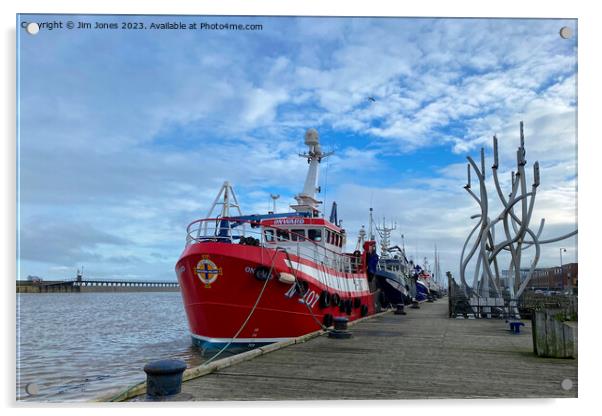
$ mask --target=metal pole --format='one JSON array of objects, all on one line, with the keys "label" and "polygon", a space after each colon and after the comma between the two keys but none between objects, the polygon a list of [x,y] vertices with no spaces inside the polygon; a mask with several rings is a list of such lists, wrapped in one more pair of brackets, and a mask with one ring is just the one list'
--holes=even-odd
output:
[{"label": "metal pole", "polygon": [[566,252],[566,248],[561,248],[559,249],[560,255],[560,266],[561,282],[560,287],[561,285],[561,290],[564,290],[564,281],[563,262],[562,255],[563,251]]}]

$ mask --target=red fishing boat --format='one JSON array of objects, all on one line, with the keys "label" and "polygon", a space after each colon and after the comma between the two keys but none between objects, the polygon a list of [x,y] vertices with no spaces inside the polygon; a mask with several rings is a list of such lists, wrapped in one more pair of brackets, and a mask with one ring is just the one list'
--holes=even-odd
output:
[{"label": "red fishing boat", "polygon": [[322,152],[317,131],[310,129],[304,134],[308,152],[300,155],[308,160],[309,167],[303,191],[295,197],[297,204],[291,206],[292,212],[278,214],[271,212],[265,215],[242,215],[234,191],[228,182],[224,183],[207,218],[194,221],[187,228],[186,246],[176,265],[176,269],[193,342],[203,348],[251,348],[296,337],[332,326],[334,318],[344,316],[351,321],[374,313],[379,308],[374,281],[369,283],[367,271],[367,253],[373,241],[359,242],[354,253],[345,253],[346,235],[338,220],[335,203],[329,221],[322,217],[319,207],[322,203],[316,199],[319,163],[330,154]]}]

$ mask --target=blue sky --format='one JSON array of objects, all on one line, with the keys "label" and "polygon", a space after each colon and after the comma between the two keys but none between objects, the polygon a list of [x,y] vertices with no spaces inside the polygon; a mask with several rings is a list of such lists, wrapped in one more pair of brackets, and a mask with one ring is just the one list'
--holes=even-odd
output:
[{"label": "blue sky", "polygon": [[[187,223],[205,215],[223,180],[232,181],[245,213],[265,212],[270,205],[269,192],[281,193],[278,208],[283,211],[302,187],[307,163],[296,154],[303,150],[302,135],[309,126],[319,130],[324,147],[337,153],[322,164],[321,181],[327,213],[334,199],[350,237],[349,249],[361,225],[366,223],[371,200],[377,217],[398,222],[394,243],[404,234],[409,256],[431,258],[435,243],[441,252],[442,268],[457,275],[461,245],[474,223],[468,218],[478,210],[464,190],[466,154],[475,157],[483,145],[491,163],[491,136],[499,135],[503,178],[514,168],[519,121],[524,119],[528,165],[539,159],[542,177],[533,223],[545,216],[544,237],[552,237],[576,228],[576,129],[577,29],[575,20],[238,17],[22,16],[22,21],[155,22],[262,23],[262,31],[99,31],[42,30],[36,37],[19,30],[19,193],[20,279],[32,273],[49,279],[69,277],[83,264],[90,277],[174,280],[173,267],[183,247]],[[577,261],[575,238],[544,248],[540,266],[558,265],[560,247],[568,248],[563,261]],[[566,41],[557,34],[562,26],[572,27],[574,36]]]}]

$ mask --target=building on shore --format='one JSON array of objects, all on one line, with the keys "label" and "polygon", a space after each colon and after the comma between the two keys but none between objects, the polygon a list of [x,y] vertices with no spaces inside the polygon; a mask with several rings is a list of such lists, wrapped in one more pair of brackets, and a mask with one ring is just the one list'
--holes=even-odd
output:
[{"label": "building on shore", "polygon": [[[578,288],[578,263],[571,263],[560,266],[545,268],[536,268],[530,281],[527,288],[534,290],[551,290],[556,291],[574,289]],[[502,270],[502,275],[500,282],[503,287],[507,287],[508,277],[508,270]],[[521,281],[526,278],[529,268],[521,268],[520,273]]]}]

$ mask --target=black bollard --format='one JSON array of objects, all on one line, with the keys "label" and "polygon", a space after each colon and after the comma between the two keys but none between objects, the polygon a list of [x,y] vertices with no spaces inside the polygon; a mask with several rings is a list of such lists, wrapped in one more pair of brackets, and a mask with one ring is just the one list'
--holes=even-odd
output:
[{"label": "black bollard", "polygon": [[400,303],[396,305],[396,309],[394,313],[396,315],[407,315],[407,314],[404,310],[404,304]]},{"label": "black bollard", "polygon": [[348,318],[344,317],[337,317],[335,318],[334,319],[334,329],[337,330],[343,331],[347,330],[348,326]]},{"label": "black bollard", "polygon": [[411,308],[414,309],[418,309],[420,308],[419,303],[418,301],[414,300],[413,299]]},{"label": "black bollard", "polygon": [[186,364],[182,360],[169,359],[151,362],[145,366],[144,370],[147,375],[147,400],[162,400],[166,398],[180,393],[182,383],[183,373],[186,368]]},{"label": "black bollard", "polygon": [[353,335],[347,330],[348,324],[348,318],[344,317],[335,317],[334,320],[334,330],[329,332],[328,336],[331,338],[342,339],[346,339],[351,337]]}]

